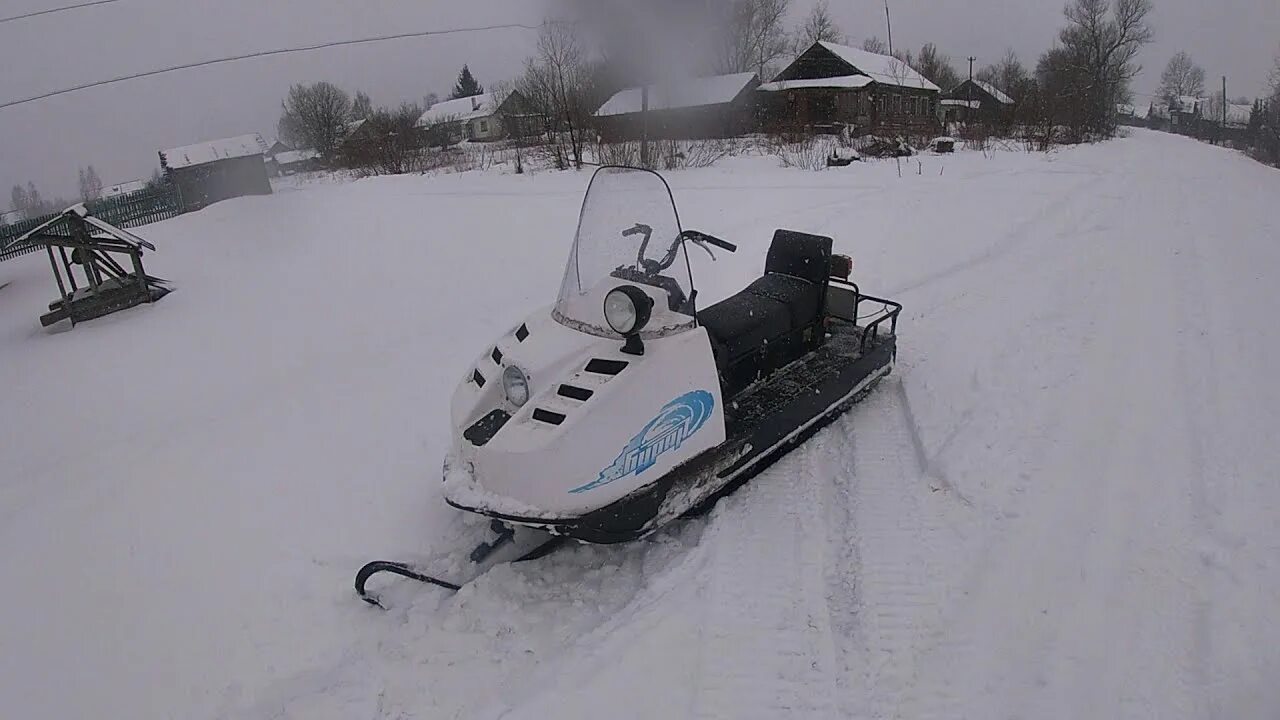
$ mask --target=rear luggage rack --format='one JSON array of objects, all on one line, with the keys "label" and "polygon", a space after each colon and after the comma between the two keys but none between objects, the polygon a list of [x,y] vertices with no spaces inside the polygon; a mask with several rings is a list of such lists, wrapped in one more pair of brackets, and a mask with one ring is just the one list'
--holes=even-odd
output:
[{"label": "rear luggage rack", "polygon": [[[878,339],[881,327],[887,320],[889,324],[888,334],[895,337],[897,322],[902,309],[901,304],[891,300],[863,294],[857,284],[834,277],[829,279],[830,286],[837,287],[852,291],[854,298],[851,310],[851,316],[847,318],[839,318],[858,324],[863,320],[871,319],[863,328],[864,332],[861,341],[861,349],[865,350],[869,340],[873,341]],[[860,308],[863,301],[881,304],[884,308],[864,317],[859,315]]]}]

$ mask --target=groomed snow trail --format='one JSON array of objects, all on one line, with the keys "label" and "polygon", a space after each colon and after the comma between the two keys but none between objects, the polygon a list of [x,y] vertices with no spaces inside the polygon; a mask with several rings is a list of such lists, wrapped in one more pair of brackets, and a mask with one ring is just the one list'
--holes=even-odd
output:
[{"label": "groomed snow trail", "polygon": [[[384,178],[283,188],[275,196],[232,201],[138,231],[160,247],[147,266],[179,287],[163,302],[51,334],[35,321],[53,291],[39,255],[0,264],[0,414],[17,420],[0,438],[0,574],[25,598],[0,615],[0,696],[13,717],[246,718],[983,718],[1270,718],[1280,706],[1280,483],[1279,326],[1280,174],[1232,153],[1179,137],[1138,131],[1129,139],[1042,155],[1007,152],[922,158],[918,176],[875,162],[820,174],[778,169],[772,157],[727,158],[716,168],[670,174],[684,223],[740,243],[741,252],[716,262],[692,255],[700,297],[714,302],[757,276],[774,226],[825,233],[854,258],[861,287],[904,302],[897,369],[864,402],[701,517],[629,546],[571,548],[533,563],[496,568],[456,595],[396,582],[385,583],[388,613],[367,608],[351,594],[351,573],[371,556],[423,558],[467,542],[467,524],[439,502],[449,392],[476,354],[554,293],[587,177],[571,173]],[[109,387],[114,426],[73,407]]]}]

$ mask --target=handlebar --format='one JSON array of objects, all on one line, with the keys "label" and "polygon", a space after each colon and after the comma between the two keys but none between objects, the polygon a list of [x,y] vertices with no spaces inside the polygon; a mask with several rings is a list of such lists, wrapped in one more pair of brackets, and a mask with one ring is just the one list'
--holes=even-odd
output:
[{"label": "handlebar", "polygon": [[691,230],[682,231],[681,237],[689,241],[699,244],[703,243],[714,246],[732,253],[736,252],[737,246],[721,239],[699,231]]}]

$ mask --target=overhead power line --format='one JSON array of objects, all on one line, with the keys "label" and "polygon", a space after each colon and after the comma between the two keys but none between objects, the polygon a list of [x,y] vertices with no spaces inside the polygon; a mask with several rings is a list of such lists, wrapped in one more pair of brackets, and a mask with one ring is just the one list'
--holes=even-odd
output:
[{"label": "overhead power line", "polygon": [[493,25],[413,32],[323,43],[296,47],[271,49],[177,65],[92,82],[48,92],[26,98],[0,103],[0,110],[11,107],[97,87],[184,70],[271,56],[308,52],[338,47],[431,36],[505,29],[539,30],[547,24],[531,25],[516,23],[506,23]]},{"label": "overhead power line", "polygon": [[113,3],[120,1],[118,0],[95,0],[95,1],[66,6],[23,14],[4,18],[0,18],[0,24],[29,18],[72,10]]}]

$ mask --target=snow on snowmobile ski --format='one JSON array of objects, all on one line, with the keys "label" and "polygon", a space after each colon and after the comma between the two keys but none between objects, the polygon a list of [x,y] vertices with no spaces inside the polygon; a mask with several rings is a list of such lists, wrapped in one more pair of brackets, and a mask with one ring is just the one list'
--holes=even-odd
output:
[{"label": "snow on snowmobile ski", "polygon": [[553,306],[537,311],[487,349],[465,374],[451,401],[452,446],[444,465],[444,497],[451,507],[489,517],[491,536],[472,551],[467,578],[441,579],[412,564],[377,560],[362,567],[354,582],[360,597],[375,605],[380,599],[365,587],[371,575],[387,572],[455,590],[497,563],[535,559],[570,541],[613,544],[644,537],[677,518],[704,510],[846,411],[894,368],[899,303],[865,295],[849,279],[851,259],[832,253],[832,238],[777,229],[768,252],[763,275],[736,294],[699,312],[688,249],[736,251],[735,245],[704,233],[682,229],[669,186],[651,170],[609,166],[598,169],[589,184],[559,295]]}]

